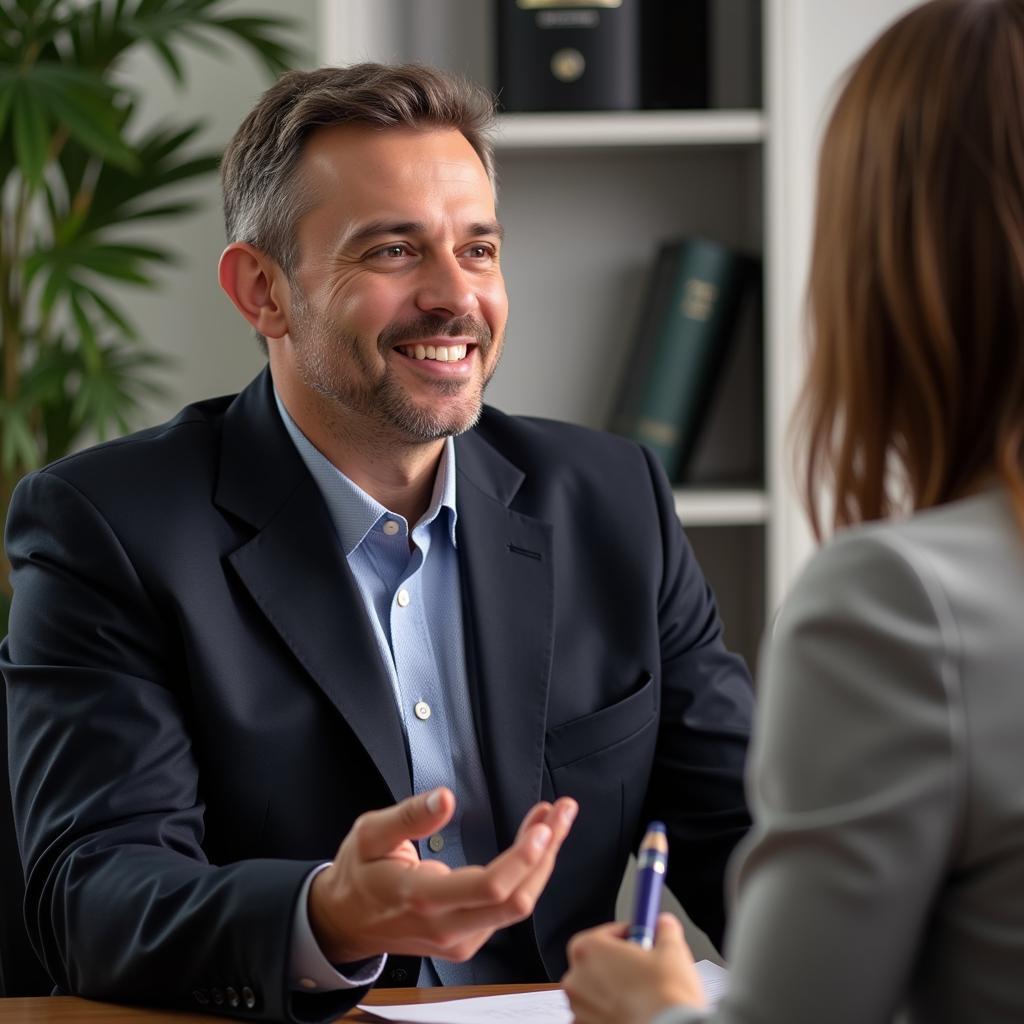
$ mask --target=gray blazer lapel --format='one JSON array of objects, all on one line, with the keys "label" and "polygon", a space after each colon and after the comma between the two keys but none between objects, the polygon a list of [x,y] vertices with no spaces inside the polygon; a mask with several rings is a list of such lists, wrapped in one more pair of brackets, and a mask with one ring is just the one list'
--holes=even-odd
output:
[{"label": "gray blazer lapel", "polygon": [[552,654],[554,606],[554,575],[551,525],[507,508],[524,475],[475,433],[457,439],[458,548],[470,653],[468,668],[477,716],[481,750],[487,770],[499,848],[509,845],[524,814],[541,795],[547,700]]},{"label": "gray blazer lapel", "polygon": [[286,433],[273,403],[269,374],[264,374],[240,395],[225,417],[221,470],[215,501],[221,508],[257,528],[253,537],[228,556],[233,568],[270,623],[342,716],[369,754],[396,800],[411,794],[411,782],[403,734],[392,690],[357,586],[341,551],[323,500]]}]

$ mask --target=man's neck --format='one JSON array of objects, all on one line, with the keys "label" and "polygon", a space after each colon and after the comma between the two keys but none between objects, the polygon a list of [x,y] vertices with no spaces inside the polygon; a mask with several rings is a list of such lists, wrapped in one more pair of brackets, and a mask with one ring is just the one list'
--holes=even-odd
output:
[{"label": "man's neck", "polygon": [[307,404],[296,396],[280,394],[281,399],[293,421],[314,446],[344,475],[383,506],[406,519],[411,528],[429,508],[437,472],[445,444],[445,439],[414,442],[395,436],[393,431],[362,429],[328,411]]},{"label": "man's neck", "polygon": [[429,508],[444,443],[440,441],[417,445],[415,451],[397,451],[393,448],[386,453],[360,451],[347,449],[336,457],[328,452],[323,452],[333,464],[360,488],[389,510],[405,518],[411,528]]}]

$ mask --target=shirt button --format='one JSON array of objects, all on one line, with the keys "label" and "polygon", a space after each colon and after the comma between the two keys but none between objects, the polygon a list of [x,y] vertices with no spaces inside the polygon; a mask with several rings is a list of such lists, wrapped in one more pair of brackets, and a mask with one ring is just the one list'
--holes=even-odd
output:
[{"label": "shirt button", "polygon": [[418,701],[414,707],[414,713],[419,720],[424,721],[430,718],[432,712],[428,703],[424,701]]},{"label": "shirt button", "polygon": [[393,536],[399,532],[400,528],[399,523],[394,520],[387,520],[383,526],[383,532],[389,536]]},{"label": "shirt button", "polygon": [[410,596],[408,591],[403,588],[397,593],[397,602],[400,607],[405,608],[410,602]]},{"label": "shirt button", "polygon": [[310,978],[300,978],[299,981],[300,986],[306,989],[315,989],[317,986],[317,982]]},{"label": "shirt button", "polygon": [[428,841],[428,845],[430,850],[435,853],[439,853],[443,850],[445,843],[443,836],[439,834],[431,835]]}]

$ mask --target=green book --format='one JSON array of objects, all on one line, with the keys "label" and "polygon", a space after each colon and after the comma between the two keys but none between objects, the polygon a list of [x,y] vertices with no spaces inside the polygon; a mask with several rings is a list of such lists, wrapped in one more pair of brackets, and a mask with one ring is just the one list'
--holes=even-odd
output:
[{"label": "green book", "polygon": [[646,444],[659,457],[673,483],[684,477],[734,335],[743,298],[756,261],[715,241],[688,237],[661,245],[652,271],[632,353],[612,422],[612,430]]}]

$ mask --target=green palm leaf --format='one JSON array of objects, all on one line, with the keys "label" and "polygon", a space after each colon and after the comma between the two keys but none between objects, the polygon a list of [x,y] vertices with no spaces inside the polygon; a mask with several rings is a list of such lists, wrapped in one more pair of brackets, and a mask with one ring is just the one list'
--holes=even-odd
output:
[{"label": "green palm leaf", "polygon": [[47,157],[50,140],[50,126],[46,111],[32,91],[21,82],[15,85],[13,100],[13,134],[15,154],[24,177],[32,184],[40,184]]},{"label": "green palm leaf", "polygon": [[[275,74],[297,58],[284,33],[290,23],[284,18],[227,15],[225,0],[0,0],[0,212],[0,331],[5,359],[0,359],[0,492],[8,493],[16,477],[67,452],[77,442],[127,430],[142,398],[162,391],[157,380],[169,362],[146,349],[119,304],[118,292],[125,284],[152,286],[161,268],[174,264],[174,254],[140,233],[145,223],[190,214],[198,206],[188,187],[217,170],[218,153],[199,143],[201,123],[159,125],[140,131],[134,122],[138,98],[129,81],[115,73],[130,49],[149,48],[179,85],[185,74],[184,50],[197,46],[223,51],[225,43],[241,44]],[[5,606],[0,578],[0,614]]]},{"label": "green palm leaf", "polygon": [[22,472],[36,468],[40,463],[40,451],[32,425],[32,407],[24,400],[13,402],[0,399],[0,467],[6,475],[19,470]]},{"label": "green palm leaf", "polygon": [[84,366],[71,407],[72,418],[95,433],[98,438],[104,439],[114,432],[124,432],[130,429],[129,416],[138,406],[140,394],[160,395],[163,390],[153,372],[166,364],[166,359],[154,353],[141,351],[118,343],[110,343],[98,348],[96,360]]},{"label": "green palm leaf", "polygon": [[192,208],[192,203],[178,204],[167,210],[165,200],[153,194],[196,178],[204,177],[218,168],[220,156],[210,151],[183,156],[182,151],[201,127],[198,122],[183,127],[157,126],[144,134],[135,146],[136,168],[132,171],[106,164],[99,173],[89,210],[80,230],[89,233],[110,225],[160,216]]}]

